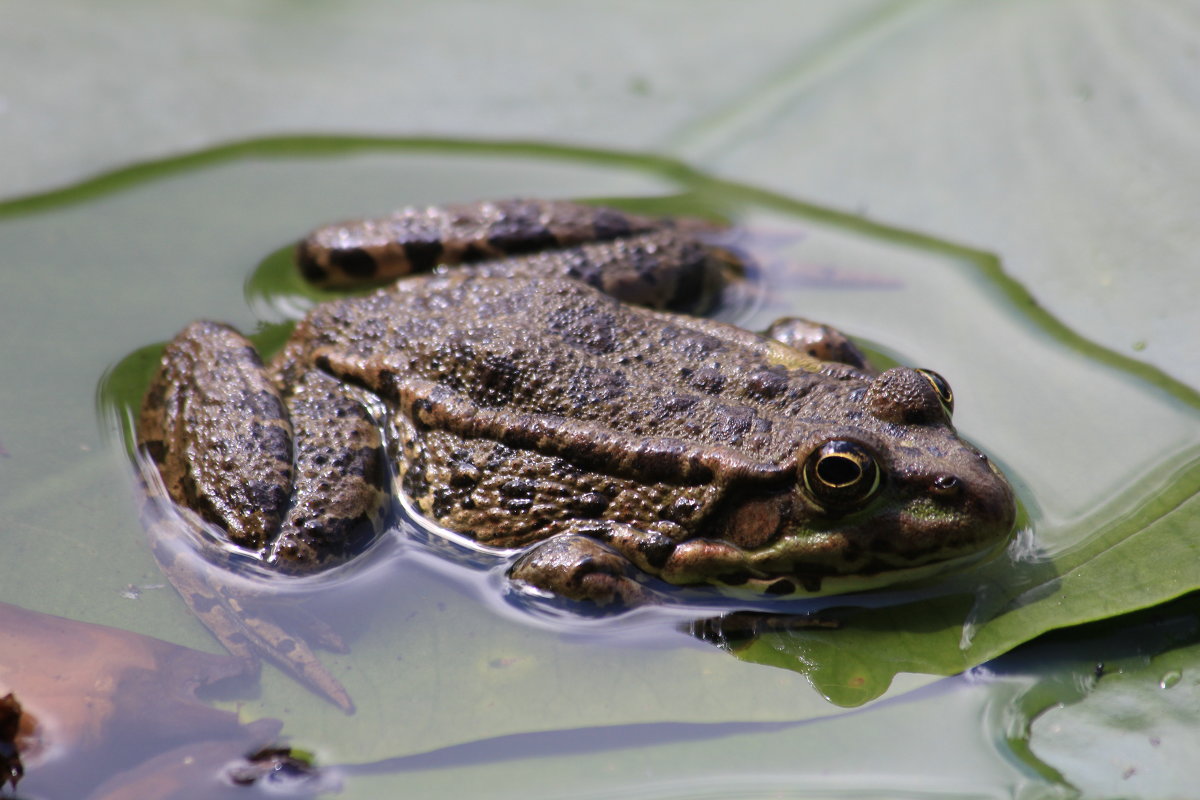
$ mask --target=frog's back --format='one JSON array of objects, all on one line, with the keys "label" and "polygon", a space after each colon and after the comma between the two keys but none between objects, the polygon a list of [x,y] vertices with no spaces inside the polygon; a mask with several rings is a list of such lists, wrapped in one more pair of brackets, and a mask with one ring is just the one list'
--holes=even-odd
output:
[{"label": "frog's back", "polygon": [[390,380],[421,381],[437,387],[475,409],[556,416],[594,425],[628,438],[669,439],[739,452],[748,461],[779,464],[794,453],[810,418],[836,416],[848,392],[868,385],[868,377],[841,365],[821,365],[774,342],[721,323],[625,305],[572,279],[497,275],[487,269],[461,269],[452,274],[404,284],[369,296],[324,305],[305,321],[285,362],[302,371],[306,362],[337,352],[331,366],[353,362],[355,374],[368,376],[369,388],[387,396]]}]

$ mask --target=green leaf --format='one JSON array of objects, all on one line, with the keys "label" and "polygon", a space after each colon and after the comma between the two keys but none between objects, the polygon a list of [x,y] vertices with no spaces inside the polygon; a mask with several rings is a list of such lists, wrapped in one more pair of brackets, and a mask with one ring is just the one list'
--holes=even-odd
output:
[{"label": "green leaf", "polygon": [[[1200,773],[1194,754],[1200,746],[1200,730],[1196,723],[1200,716],[1200,645],[1193,644],[1117,670],[1109,669],[1080,700],[1052,706],[1031,722],[1029,733],[1029,751],[1088,797],[1184,797],[1194,792]],[[1191,612],[1194,627],[1194,603]]]}]

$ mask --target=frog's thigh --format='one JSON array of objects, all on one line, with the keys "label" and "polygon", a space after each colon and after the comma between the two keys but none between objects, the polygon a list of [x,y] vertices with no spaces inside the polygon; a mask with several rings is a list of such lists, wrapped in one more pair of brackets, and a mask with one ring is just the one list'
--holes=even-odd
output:
[{"label": "frog's thigh", "polygon": [[514,581],[572,600],[593,602],[600,606],[613,605],[631,606],[640,604],[648,599],[648,591],[631,576],[636,570],[630,561],[608,546],[588,536],[576,533],[563,533],[554,536],[535,546],[522,555],[510,570],[509,577]]},{"label": "frog's thigh", "polygon": [[160,366],[145,397],[138,425],[138,445],[155,461],[170,498],[223,528],[235,543],[253,549],[261,549],[277,530],[292,494],[292,429],[281,397],[269,379],[254,346],[229,326],[202,320],[189,326],[165,347]]},{"label": "frog's thigh", "polygon": [[842,363],[861,369],[870,370],[871,368],[865,355],[845,334],[830,326],[799,317],[785,317],[777,320],[765,331],[764,335],[803,353],[823,361]]},{"label": "frog's thigh", "polygon": [[285,572],[307,572],[350,559],[370,544],[384,525],[389,501],[390,478],[380,431],[364,405],[340,382],[321,372],[308,372],[286,399],[295,433],[295,458],[294,499],[268,558]]},{"label": "frog's thigh", "polygon": [[706,311],[718,297],[721,290],[742,269],[727,252],[711,248],[681,231],[661,230],[608,241],[586,243],[576,247],[531,253],[520,257],[485,262],[475,267],[478,274],[494,277],[531,278],[565,278],[586,284],[624,303],[652,308],[697,313]]}]

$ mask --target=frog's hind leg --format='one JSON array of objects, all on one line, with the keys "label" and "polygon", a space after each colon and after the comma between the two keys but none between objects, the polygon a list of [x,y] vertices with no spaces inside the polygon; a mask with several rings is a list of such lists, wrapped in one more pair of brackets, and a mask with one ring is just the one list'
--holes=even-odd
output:
[{"label": "frog's hind leg", "polygon": [[[306,641],[282,627],[247,610],[245,603],[251,593],[237,590],[225,582],[211,580],[207,572],[212,566],[194,554],[182,552],[178,526],[187,524],[186,519],[159,510],[143,514],[143,522],[153,543],[152,552],[161,570],[193,613],[228,652],[237,657],[257,671],[260,656],[266,656],[295,678],[332,702],[346,713],[353,713],[354,705],[347,691],[319,660]],[[345,650],[337,638],[322,638],[328,649]],[[159,518],[155,524],[146,520],[151,516]]]},{"label": "frog's hind leg", "polygon": [[341,288],[393,279],[411,273],[430,270],[439,265],[452,265],[618,238],[659,229],[667,223],[609,208],[562,201],[514,199],[500,201],[403,209],[388,217],[335,224],[317,229],[297,245],[295,258],[299,269],[309,282],[325,288]]},{"label": "frog's hind leg", "polygon": [[[279,534],[276,549],[296,572],[319,565],[306,547],[331,538],[330,520],[334,535],[347,533],[338,514],[373,525],[381,521],[382,452],[377,432],[362,406],[326,386],[304,384],[285,401],[272,382],[251,344],[228,326],[201,321],[188,327],[165,348],[160,368],[147,393],[138,425],[139,450],[152,460],[159,474],[146,482],[149,509],[156,499],[173,501],[221,528],[234,543],[261,555]],[[190,608],[231,653],[250,660],[260,652],[347,712],[353,709],[349,696],[303,640],[274,623],[246,612],[244,592],[206,575],[206,562],[172,553],[160,512],[147,522],[157,560]],[[339,501],[317,514],[310,503],[292,503],[295,448],[300,484],[328,482]],[[350,431],[348,453],[309,445],[311,427],[319,423]],[[303,438],[294,449],[293,419],[297,420]]]},{"label": "frog's hind leg", "polygon": [[728,286],[739,279],[744,266],[730,251],[710,246],[679,230],[665,229],[607,241],[592,242],[568,249],[548,250],[517,257],[486,262],[474,268],[478,274],[493,277],[534,279],[545,278],[567,278],[590,286],[624,303],[655,309],[700,314],[712,309]]},{"label": "frog's hind leg", "polygon": [[269,379],[254,346],[230,327],[202,320],[187,327],[165,347],[159,368],[146,394],[137,428],[138,447],[156,463],[165,491],[175,503],[192,509],[206,520],[221,527],[235,544],[259,551],[278,528],[286,512],[292,489],[292,427],[281,396]]},{"label": "frog's hind leg", "polygon": [[295,470],[293,499],[279,533],[266,558],[281,571],[299,575],[348,560],[365,550],[385,527],[390,509],[390,474],[380,428],[365,406],[345,386],[323,372],[307,372],[285,398],[295,434]]}]

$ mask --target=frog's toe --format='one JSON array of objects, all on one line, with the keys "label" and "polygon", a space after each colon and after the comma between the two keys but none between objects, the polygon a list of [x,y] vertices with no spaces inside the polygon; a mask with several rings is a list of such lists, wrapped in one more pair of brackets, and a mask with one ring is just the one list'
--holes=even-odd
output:
[{"label": "frog's toe", "polygon": [[308,642],[276,624],[245,609],[237,597],[226,597],[233,615],[256,650],[267,656],[278,666],[293,677],[330,701],[347,714],[354,714],[355,706],[348,692],[314,653]]},{"label": "frog's toe", "polygon": [[516,583],[572,600],[590,602],[603,607],[612,606],[629,607],[641,604],[650,598],[647,590],[631,576],[635,571],[631,562],[608,546],[582,535],[562,534],[551,538],[527,552],[512,567],[508,576]]}]

